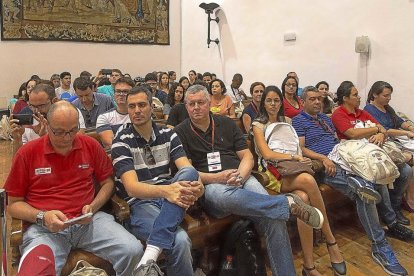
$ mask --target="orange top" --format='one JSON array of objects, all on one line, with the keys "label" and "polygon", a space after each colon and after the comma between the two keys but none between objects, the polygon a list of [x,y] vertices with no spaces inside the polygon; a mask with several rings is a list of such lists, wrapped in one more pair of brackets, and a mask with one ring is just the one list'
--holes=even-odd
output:
[{"label": "orange top", "polygon": [[217,101],[213,98],[215,97],[211,97],[211,102],[210,111],[214,114],[224,115],[223,116],[229,115],[230,108],[232,107],[233,103],[231,97],[228,95],[224,95],[226,96],[219,101]]}]

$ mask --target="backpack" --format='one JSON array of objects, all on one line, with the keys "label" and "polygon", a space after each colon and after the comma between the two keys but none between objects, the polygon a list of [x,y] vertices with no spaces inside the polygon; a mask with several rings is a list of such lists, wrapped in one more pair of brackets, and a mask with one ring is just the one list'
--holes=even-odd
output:
[{"label": "backpack", "polygon": [[348,140],[341,143],[337,146],[337,152],[342,160],[352,171],[354,173],[371,182],[378,184],[392,184],[396,178],[400,175],[397,167],[391,159],[382,148],[365,140]]},{"label": "backpack", "polygon": [[294,128],[290,124],[282,122],[275,122],[277,123],[272,123],[266,127],[265,132],[265,139],[270,149],[277,152],[288,154],[303,155],[300,147],[299,140],[298,136]]},{"label": "backpack", "polygon": [[[222,250],[222,261],[219,275],[222,276],[232,275],[239,276],[266,276],[265,257],[261,248],[261,243],[260,238],[254,227],[253,223],[248,220],[239,220],[233,224],[227,234]],[[231,268],[226,270],[226,265],[229,259],[231,255]]]}]

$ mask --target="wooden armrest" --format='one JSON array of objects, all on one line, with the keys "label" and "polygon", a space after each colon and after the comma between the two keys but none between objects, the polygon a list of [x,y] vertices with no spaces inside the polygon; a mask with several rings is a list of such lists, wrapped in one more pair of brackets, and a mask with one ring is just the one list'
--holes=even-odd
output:
[{"label": "wooden armrest", "polygon": [[23,222],[21,219],[13,218],[12,216],[11,220],[10,237],[10,246],[11,262],[12,266],[16,267],[19,264],[21,255],[20,252],[20,246],[23,242]]},{"label": "wooden armrest", "polygon": [[270,182],[270,180],[269,178],[265,173],[257,171],[252,171],[251,173],[262,185],[264,187],[268,186]]},{"label": "wooden armrest", "polygon": [[129,206],[127,202],[120,198],[115,194],[111,197],[111,199],[112,211],[117,221],[121,222],[129,218],[130,214],[130,211]]},{"label": "wooden armrest", "polygon": [[12,217],[11,225],[10,242],[10,246],[13,247],[17,247],[21,245],[23,240],[23,221],[20,219],[14,218]]},{"label": "wooden armrest", "polygon": [[182,227],[187,231],[191,229],[193,229],[201,225],[200,220],[198,220],[194,218],[188,214],[186,214],[181,224]]}]

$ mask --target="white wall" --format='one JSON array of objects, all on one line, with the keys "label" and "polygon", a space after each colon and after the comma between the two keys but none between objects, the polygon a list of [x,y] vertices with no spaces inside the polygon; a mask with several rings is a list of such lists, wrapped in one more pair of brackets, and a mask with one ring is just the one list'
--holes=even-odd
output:
[{"label": "white wall", "polygon": [[[392,104],[397,110],[405,112],[414,119],[414,109],[410,108],[414,98],[411,87],[411,83],[414,71],[414,16],[414,0],[397,1],[389,0],[364,0],[333,1],[319,0],[310,1],[292,0],[288,1],[272,0],[262,0],[216,1],[223,9],[217,12],[221,23],[211,22],[213,39],[218,37],[221,41],[217,47],[214,42],[208,49],[206,44],[207,34],[207,16],[202,9],[198,7],[202,0],[196,1],[182,1],[182,72],[187,73],[191,68],[199,72],[212,71],[229,83],[234,73],[241,72],[245,80],[242,86],[246,92],[253,81],[262,81],[266,84],[275,84],[280,87],[281,83],[287,72],[296,71],[299,75],[301,87],[316,83],[321,80],[329,81],[333,92],[343,80],[350,80],[354,82],[365,100],[369,89],[373,82],[380,80],[388,81],[394,88]],[[368,59],[354,52],[355,37],[367,34],[371,41],[371,53]],[[295,32],[298,39],[294,42],[283,42],[283,34],[287,32]]]},{"label": "white wall", "polygon": [[129,45],[100,43],[60,42],[50,42],[44,41],[40,42],[20,41],[0,41],[0,107],[4,107],[3,101],[17,93],[21,83],[25,81],[33,74],[37,74],[42,78],[49,78],[54,73],[60,73],[68,70],[72,75],[72,81],[82,70],[87,70],[93,74],[97,73],[100,68],[117,68],[134,76],[143,76],[147,73],[156,70],[174,70],[179,71],[181,56],[181,5],[180,1],[170,1],[170,45]]}]

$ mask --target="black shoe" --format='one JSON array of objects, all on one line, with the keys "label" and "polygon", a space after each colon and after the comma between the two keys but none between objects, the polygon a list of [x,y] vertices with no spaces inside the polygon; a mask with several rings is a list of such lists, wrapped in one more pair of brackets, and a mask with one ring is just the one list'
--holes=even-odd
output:
[{"label": "black shoe", "polygon": [[395,211],[396,215],[396,218],[399,223],[405,225],[410,225],[410,220],[406,217],[404,215],[402,211],[403,210],[397,210],[399,211]]},{"label": "black shoe", "polygon": [[388,226],[388,232],[387,230],[388,235],[403,241],[413,241],[414,239],[414,231],[406,227],[398,222],[396,222],[393,224]]}]

